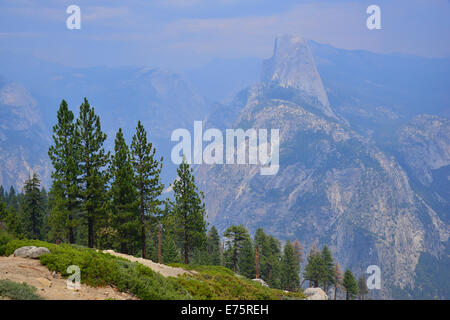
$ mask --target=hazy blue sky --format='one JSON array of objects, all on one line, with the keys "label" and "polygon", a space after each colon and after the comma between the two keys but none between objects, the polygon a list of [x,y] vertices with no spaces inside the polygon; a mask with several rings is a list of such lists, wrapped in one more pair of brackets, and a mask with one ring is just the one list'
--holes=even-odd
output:
[{"label": "hazy blue sky", "polygon": [[[326,1],[312,0],[126,0],[0,0],[0,50],[25,51],[43,59],[72,66],[117,65],[139,65],[158,66],[180,69],[204,64],[213,58],[269,57],[272,52],[274,36],[279,33],[291,33],[341,48],[358,49],[389,53],[393,52],[432,57],[450,57],[450,0],[359,0],[355,1],[331,0]],[[367,30],[366,25],[366,9],[371,3],[381,6],[382,30]],[[65,22],[68,16],[65,9],[72,4],[80,5],[82,18],[81,30],[67,30]]]}]

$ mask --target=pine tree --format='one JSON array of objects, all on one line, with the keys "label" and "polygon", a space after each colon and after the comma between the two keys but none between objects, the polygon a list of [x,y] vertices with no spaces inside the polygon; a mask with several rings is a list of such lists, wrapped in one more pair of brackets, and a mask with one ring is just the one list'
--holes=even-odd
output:
[{"label": "pine tree", "polygon": [[238,258],[239,253],[242,247],[244,241],[249,238],[248,232],[242,224],[237,226],[231,226],[224,232],[224,236],[226,239],[227,248],[231,248],[232,252],[233,270],[235,273],[237,272]]},{"label": "pine tree", "polygon": [[343,279],[343,274],[340,266],[338,262],[337,261],[335,265],[334,276],[334,300],[336,300],[337,294],[337,292],[342,285]]},{"label": "pine tree", "polygon": [[162,250],[162,262],[166,264],[169,263],[176,263],[180,262],[180,259],[178,247],[177,248],[176,242],[172,234],[168,233],[163,237]]},{"label": "pine tree", "polygon": [[6,226],[8,233],[20,239],[23,235],[23,229],[22,220],[16,211],[13,207],[8,207],[7,204],[8,193],[4,191],[3,187],[0,185],[0,222],[3,222]]},{"label": "pine tree", "polygon": [[[6,224],[6,220],[8,213],[6,205],[6,202],[1,198],[1,194],[0,197],[0,232],[2,227],[1,221],[2,222]],[[0,190],[0,191],[4,191],[2,190]]]},{"label": "pine tree", "polygon": [[206,250],[206,241],[202,246],[196,247],[192,250],[192,264],[197,265],[210,265],[210,258]]},{"label": "pine tree", "polygon": [[76,123],[77,136],[80,138],[80,183],[81,187],[80,194],[82,201],[82,208],[84,217],[87,224],[88,240],[88,247],[93,248],[95,244],[95,229],[106,217],[106,185],[108,178],[105,168],[109,160],[109,154],[104,151],[103,144],[106,139],[106,134],[102,133],[99,115],[95,115],[95,110],[89,104],[86,98],[80,108],[80,113]]},{"label": "pine tree", "polygon": [[116,135],[115,144],[114,148],[115,152],[111,158],[111,162],[109,168],[110,177],[112,178],[110,190],[111,198],[111,216],[112,226],[117,232],[117,236],[119,243],[119,252],[128,254],[134,252],[136,245],[139,241],[138,235],[139,233],[139,220],[138,193],[134,181],[134,176],[133,167],[131,163],[131,154],[123,136],[122,129],[119,129]]},{"label": "pine tree", "polygon": [[307,258],[307,263],[305,267],[304,274],[305,279],[310,281],[314,287],[318,287],[321,282],[322,284],[324,277],[325,273],[326,273],[324,264],[321,253],[317,249],[314,245],[311,249],[309,254]]},{"label": "pine tree", "polygon": [[206,241],[206,223],[205,218],[206,214],[203,202],[203,193],[198,191],[195,181],[192,169],[184,159],[177,170],[178,178],[174,181],[173,186],[175,201],[174,212],[178,227],[177,231],[182,244],[182,253],[184,257],[184,263],[188,265],[190,255],[195,248],[203,247]]},{"label": "pine tree", "polygon": [[268,259],[269,263],[267,265],[269,266],[268,275],[268,283],[270,287],[277,288],[281,288],[281,263],[282,255],[281,244],[279,240],[272,236],[268,236],[266,239],[269,250],[265,250],[269,252]]},{"label": "pine tree", "polygon": [[24,235],[24,226],[21,218],[14,208],[7,208],[5,221],[9,233],[13,235],[18,238],[22,238]]},{"label": "pine tree", "polygon": [[270,287],[279,288],[281,287],[281,246],[278,240],[271,236],[265,234],[262,228],[258,228],[255,234],[254,240],[255,244],[258,248],[259,257],[260,275],[261,277]]},{"label": "pine tree", "polygon": [[146,231],[148,228],[147,224],[150,217],[154,217],[160,214],[160,206],[162,203],[159,198],[163,190],[164,186],[161,182],[160,176],[162,168],[162,158],[158,161],[155,157],[156,150],[153,146],[151,142],[147,142],[147,132],[139,120],[136,130],[136,132],[132,139],[131,150],[131,160],[134,170],[134,179],[138,193],[140,220],[141,254],[144,259],[146,256]]},{"label": "pine tree", "polygon": [[6,198],[7,200],[7,206],[14,209],[17,213],[19,209],[19,198],[13,186],[11,186],[8,194]]},{"label": "pine tree", "polygon": [[218,232],[214,225],[212,226],[209,231],[207,237],[206,249],[208,254],[210,258],[210,264],[213,265],[220,265],[221,263],[220,250],[220,237]]},{"label": "pine tree", "polygon": [[355,297],[358,293],[358,286],[356,281],[352,273],[349,269],[346,269],[345,273],[344,274],[343,285],[346,291],[346,300],[351,300],[355,298]]},{"label": "pine tree", "polygon": [[61,200],[63,198],[59,195],[54,195],[61,189],[57,187],[55,182],[53,182],[52,187],[49,194],[49,198],[48,213],[49,211],[48,222],[49,227],[48,234],[48,240],[52,242],[58,243],[71,240],[70,233],[70,226],[74,226],[74,233],[73,240],[77,239],[76,234],[75,222],[77,219],[72,219],[73,225],[70,221],[66,215],[67,211],[65,210]]},{"label": "pine tree", "polygon": [[43,201],[40,189],[40,181],[37,174],[35,172],[30,178],[25,181],[24,190],[23,205],[23,219],[25,226],[25,230],[26,236],[35,239],[39,239],[41,230],[42,223],[42,219],[44,214],[44,201]]},{"label": "pine tree", "polygon": [[321,255],[323,266],[323,271],[324,273],[321,278],[322,278],[324,291],[328,294],[328,291],[331,285],[334,285],[335,273],[335,266],[331,252],[326,245],[325,245],[322,250]]},{"label": "pine tree", "polygon": [[75,228],[77,224],[77,214],[79,210],[79,182],[78,177],[80,174],[80,139],[77,131],[73,113],[68,108],[66,101],[62,100],[60,107],[57,113],[57,123],[53,128],[53,143],[50,147],[48,153],[50,159],[51,159],[54,170],[52,173],[53,182],[51,192],[53,197],[52,202],[52,216],[49,223],[58,224],[51,226],[55,229],[62,228],[61,233],[68,233],[68,239],[69,243],[75,243]]},{"label": "pine tree", "polygon": [[358,280],[358,285],[359,299],[361,300],[365,300],[365,298],[368,293],[368,286],[367,288],[366,280],[364,276],[360,276]]},{"label": "pine tree", "polygon": [[256,264],[255,250],[250,236],[243,241],[241,249],[238,256],[238,269],[240,274],[250,279],[255,278],[256,270],[255,262]]},{"label": "pine tree", "polygon": [[285,243],[282,262],[282,288],[286,290],[293,291],[297,290],[300,281],[299,276],[300,266],[298,261],[298,257],[296,256],[294,247],[289,240]]},{"label": "pine tree", "polygon": [[5,209],[6,207],[6,193],[2,185],[0,185],[0,203],[4,203],[5,205]]}]

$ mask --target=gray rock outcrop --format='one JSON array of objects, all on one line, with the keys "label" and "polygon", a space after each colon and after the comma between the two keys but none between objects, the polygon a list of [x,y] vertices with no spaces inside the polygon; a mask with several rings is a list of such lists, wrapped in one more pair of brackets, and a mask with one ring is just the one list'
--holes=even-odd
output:
[{"label": "gray rock outcrop", "polygon": [[307,297],[306,300],[328,300],[328,297],[326,293],[320,288],[307,288],[304,292],[304,293]]},{"label": "gray rock outcrop", "polygon": [[42,254],[50,252],[48,248],[44,247],[29,246],[25,246],[19,248],[14,251],[14,256],[16,257],[29,258],[35,259],[39,258]]}]

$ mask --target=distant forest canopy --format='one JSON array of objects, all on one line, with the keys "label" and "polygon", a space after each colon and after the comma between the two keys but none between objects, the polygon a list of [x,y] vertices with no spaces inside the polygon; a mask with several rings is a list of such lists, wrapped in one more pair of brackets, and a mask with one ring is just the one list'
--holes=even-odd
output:
[{"label": "distant forest canopy", "polygon": [[331,251],[325,245],[321,250],[313,244],[305,262],[303,245],[297,240],[285,242],[282,247],[281,241],[265,233],[263,229],[258,229],[252,239],[247,229],[241,225],[233,225],[223,232],[223,242],[215,226],[208,227],[202,193],[196,186],[192,168],[184,161],[177,169],[178,178],[171,185],[174,195],[173,200],[162,197],[164,187],[160,178],[164,160],[155,158],[156,148],[148,141],[147,132],[139,120],[130,145],[125,141],[122,129],[118,130],[115,138],[114,153],[106,152],[103,145],[107,137],[102,131],[99,117],[85,98],[77,120],[63,99],[57,114],[57,122],[53,128],[53,140],[48,152],[53,165],[51,190],[47,192],[42,186],[38,174],[32,174],[24,183],[23,192],[17,193],[13,186],[7,191],[0,185],[0,255],[4,254],[1,247],[14,238],[37,239],[55,243],[67,243],[102,249],[112,249],[119,252],[150,259],[163,263],[179,263],[199,265],[222,265],[247,278],[262,278],[270,287],[292,291],[297,291],[306,286],[321,287],[334,298],[365,299],[368,293],[364,275],[357,280],[348,268],[343,274],[338,263],[334,261]]}]

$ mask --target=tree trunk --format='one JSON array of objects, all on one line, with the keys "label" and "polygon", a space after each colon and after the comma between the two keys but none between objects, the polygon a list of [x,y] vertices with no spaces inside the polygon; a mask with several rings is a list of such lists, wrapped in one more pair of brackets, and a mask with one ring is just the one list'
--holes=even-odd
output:
[{"label": "tree trunk", "polygon": [[158,224],[158,263],[161,264],[161,226],[162,225]]},{"label": "tree trunk", "polygon": [[189,252],[188,254],[189,247],[187,231],[187,214],[185,210],[184,215],[184,247],[185,263],[186,265],[189,264]]},{"label": "tree trunk", "polygon": [[233,261],[233,270],[235,274],[236,272],[237,256],[237,248],[236,244],[234,248]]},{"label": "tree trunk", "polygon": [[141,226],[141,252],[142,258],[146,259],[146,246],[145,239],[146,241],[145,232],[145,220],[144,201],[144,197],[142,193],[143,187],[142,182],[140,185],[141,194],[140,197],[140,208],[141,214],[140,218]]},{"label": "tree trunk", "polygon": [[185,252],[184,251],[185,257],[185,263],[186,265],[189,264],[188,249],[188,242],[187,233],[185,230],[184,234],[184,238],[185,246],[184,250]]},{"label": "tree trunk", "polygon": [[145,233],[145,227],[143,223],[143,219],[141,219],[141,225],[142,223],[141,230],[141,248],[142,258],[146,259],[146,247],[145,238],[146,240]]},{"label": "tree trunk", "polygon": [[93,224],[93,220],[92,218],[88,218],[88,246],[89,248],[93,248],[94,246],[94,237]]},{"label": "tree trunk", "polygon": [[72,223],[73,219],[72,214],[72,207],[73,206],[69,205],[69,217],[68,215],[69,223],[69,242],[70,244],[74,244],[75,242],[74,236],[74,232]]}]

